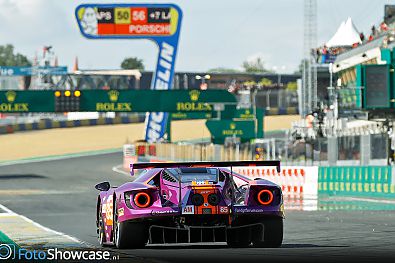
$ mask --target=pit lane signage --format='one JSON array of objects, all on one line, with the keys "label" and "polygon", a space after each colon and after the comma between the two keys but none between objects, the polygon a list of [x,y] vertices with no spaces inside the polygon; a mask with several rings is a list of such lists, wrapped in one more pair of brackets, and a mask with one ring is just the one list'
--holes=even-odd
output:
[{"label": "pit lane signage", "polygon": [[[156,71],[151,85],[151,89],[160,90],[169,90],[174,76],[174,70],[182,18],[182,11],[177,5],[171,4],[84,4],[77,7],[75,13],[80,30],[83,35],[90,39],[149,39],[155,42],[159,48],[159,55],[157,61]],[[146,130],[145,137],[148,142],[152,142],[157,141],[165,137],[169,114],[162,112],[152,112],[147,115],[146,122]]]},{"label": "pit lane signage", "polygon": [[255,129],[255,122],[252,120],[235,121],[231,120],[207,120],[206,125],[212,136],[212,141],[215,143],[224,144],[225,138],[230,137],[235,137],[240,138],[241,142],[245,142],[257,137],[256,136]]},{"label": "pit lane signage", "polygon": [[21,91],[10,90],[6,91],[0,91],[0,113],[17,113],[40,112],[54,112],[55,110],[53,95],[53,91]]},{"label": "pit lane signage", "polygon": [[255,119],[256,117],[254,113],[254,109],[250,108],[246,109],[237,109],[236,111],[235,118],[246,119]]}]

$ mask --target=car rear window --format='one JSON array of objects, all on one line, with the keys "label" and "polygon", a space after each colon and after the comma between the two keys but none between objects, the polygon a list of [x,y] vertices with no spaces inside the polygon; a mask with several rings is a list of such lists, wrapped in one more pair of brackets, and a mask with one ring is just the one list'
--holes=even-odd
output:
[{"label": "car rear window", "polygon": [[194,182],[192,181],[199,182],[207,181],[212,182],[217,182],[218,180],[218,169],[216,168],[170,168],[172,169],[167,169],[167,171],[177,178],[181,178],[181,182],[183,183]]}]

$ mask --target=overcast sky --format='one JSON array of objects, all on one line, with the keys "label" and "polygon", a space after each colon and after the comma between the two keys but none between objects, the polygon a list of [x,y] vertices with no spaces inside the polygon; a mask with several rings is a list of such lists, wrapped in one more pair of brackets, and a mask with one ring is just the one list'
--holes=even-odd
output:
[{"label": "overcast sky", "polygon": [[[218,67],[239,68],[243,61],[251,57],[262,56],[268,68],[282,68],[281,72],[293,72],[297,67],[302,57],[303,51],[303,0],[184,0],[162,1],[118,0],[114,2],[138,3],[142,2],[163,3],[173,2],[180,6],[184,13],[176,71],[204,71],[208,69]],[[124,57],[135,56],[143,59],[147,69],[152,70],[155,65],[157,53],[155,45],[147,40],[88,40],[83,38],[78,29],[74,16],[75,7],[81,3],[109,3],[115,1],[87,0],[0,0],[0,45],[12,43],[18,51],[32,58],[45,45],[52,45],[59,58],[59,64],[66,65],[72,68],[74,57],[78,55],[80,68],[118,69]],[[372,24],[378,24],[383,18],[385,4],[395,4],[394,0],[318,0],[318,45],[329,40],[343,20],[350,16],[359,30],[368,33]]]}]

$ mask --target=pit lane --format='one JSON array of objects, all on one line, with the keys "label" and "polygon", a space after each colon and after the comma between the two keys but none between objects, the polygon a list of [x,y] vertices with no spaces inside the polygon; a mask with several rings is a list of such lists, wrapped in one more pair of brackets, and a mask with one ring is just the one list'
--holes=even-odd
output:
[{"label": "pit lane", "polygon": [[[144,249],[119,251],[122,259],[134,259],[138,262],[234,262],[295,261],[311,262],[324,261],[341,262],[356,261],[360,262],[384,260],[388,261],[395,259],[395,204],[390,200],[368,200],[326,196],[319,200],[318,211],[288,211],[286,215],[283,247],[276,249],[246,248],[240,249],[229,248],[224,244],[174,245],[149,245]],[[44,226],[77,238],[82,241],[97,246],[95,223],[95,208],[97,193],[93,186],[98,182],[108,180],[113,185],[119,185],[130,180],[128,176],[114,172],[111,168],[119,164],[122,157],[121,153],[100,155],[4,166],[0,167],[0,203],[15,212],[25,216]]]}]

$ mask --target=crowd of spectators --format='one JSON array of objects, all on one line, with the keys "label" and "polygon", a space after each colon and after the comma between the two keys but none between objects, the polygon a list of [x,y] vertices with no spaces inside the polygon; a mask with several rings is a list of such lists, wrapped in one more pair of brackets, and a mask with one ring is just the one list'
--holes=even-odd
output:
[{"label": "crowd of spectators", "polygon": [[[372,25],[370,34],[366,37],[362,31],[359,36],[361,41],[355,43],[350,46],[328,47],[325,44],[317,48],[312,50],[312,53],[317,63],[322,64],[329,63],[333,63],[337,55],[341,53],[364,44],[372,41],[385,34],[390,30],[388,25],[383,21],[379,25],[376,29],[376,25]],[[383,40],[387,43],[390,40],[388,39]]]},{"label": "crowd of spectators", "polygon": [[313,55],[316,61],[316,63],[321,64],[329,63],[333,63],[337,55],[341,53],[346,50],[346,47],[330,47],[330,48],[325,45],[324,45],[320,47],[312,50]]},{"label": "crowd of spectators", "polygon": [[[389,29],[388,25],[383,21],[383,23],[382,21],[377,29],[375,25],[374,24],[371,28],[371,32],[369,36],[368,36],[366,40],[365,37],[363,33],[360,33],[360,37],[362,44],[366,42],[369,42],[373,40],[379,36],[386,33]],[[354,47],[358,46],[358,43],[357,43],[352,46]]]}]

